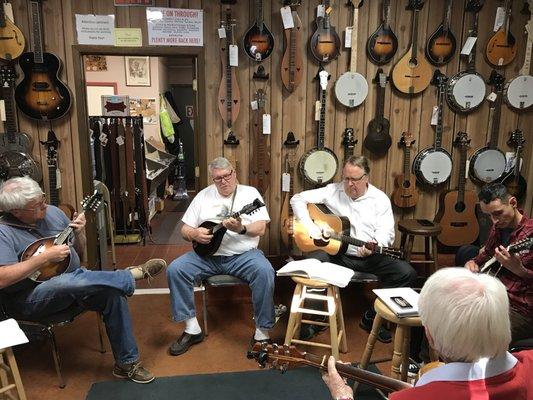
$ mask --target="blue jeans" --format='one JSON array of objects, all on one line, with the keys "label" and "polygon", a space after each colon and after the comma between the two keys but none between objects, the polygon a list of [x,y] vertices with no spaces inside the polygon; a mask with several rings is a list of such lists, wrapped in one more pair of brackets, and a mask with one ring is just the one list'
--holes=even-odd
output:
[{"label": "blue jeans", "polygon": [[193,251],[187,253],[173,261],[167,268],[167,275],[170,291],[173,317],[176,322],[180,322],[195,316],[194,291],[194,283],[215,275],[225,274],[235,276],[248,283],[252,292],[252,299],[256,324],[258,328],[271,329],[274,324],[274,307],[273,303],[274,283],[274,271],[270,263],[260,250],[253,249],[239,255],[229,256],[213,256],[202,258]]},{"label": "blue jeans", "polygon": [[44,319],[48,316],[62,311],[76,303],[90,310],[100,312],[102,315],[115,360],[121,364],[136,362],[139,358],[138,349],[133,335],[131,318],[125,296],[129,296],[134,292],[135,282],[131,273],[125,270],[109,271],[94,271],[78,268],[53,278],[38,285],[30,291],[24,291],[11,296],[10,306],[20,315],[30,320]]}]

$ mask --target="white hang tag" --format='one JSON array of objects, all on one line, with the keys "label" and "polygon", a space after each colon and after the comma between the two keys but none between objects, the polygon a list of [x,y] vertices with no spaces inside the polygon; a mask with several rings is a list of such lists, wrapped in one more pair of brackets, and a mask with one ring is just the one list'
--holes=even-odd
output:
[{"label": "white hang tag", "polygon": [[516,160],[515,153],[513,152],[506,152],[505,155],[506,160],[506,164],[504,172],[508,172],[511,171],[515,164]]},{"label": "white hang tag", "polygon": [[469,171],[469,166],[470,160],[467,159],[466,161],[465,170],[465,179],[468,179]]},{"label": "white hang tag", "polygon": [[230,66],[238,67],[238,46],[236,45],[230,45],[229,48],[229,54]]},{"label": "white hang tag", "polygon": [[289,6],[285,6],[280,9],[284,29],[287,29],[294,28],[294,22],[293,20],[291,8]]},{"label": "white hang tag", "polygon": [[434,106],[432,110],[431,123],[431,125],[436,126],[438,123],[439,108],[438,106]]},{"label": "white hang tag", "polygon": [[503,24],[505,17],[506,12],[504,7],[498,7],[496,13],[496,14],[493,31],[496,32]]},{"label": "white hang tag", "polygon": [[226,29],[222,27],[220,28],[218,28],[218,35],[220,39],[226,38]]},{"label": "white hang tag", "polygon": [[61,176],[61,172],[59,168],[56,168],[55,172],[56,176],[56,189],[61,189],[62,185]]},{"label": "white hang tag", "polygon": [[116,143],[120,146],[124,144],[124,140],[123,136],[117,136],[116,141]]},{"label": "white hang tag", "polygon": [[263,134],[271,134],[271,118],[270,114],[263,114]]},{"label": "white hang tag", "polygon": [[498,61],[498,66],[502,66],[504,61],[503,57],[502,59],[501,57]]},{"label": "white hang tag", "polygon": [[325,15],[325,5],[321,4],[317,6],[317,18],[323,18]]},{"label": "white hang tag", "polygon": [[14,18],[13,14],[12,5],[9,3],[5,2],[3,3],[4,7],[4,11],[5,15],[9,18],[11,22],[14,22]]},{"label": "white hang tag", "polygon": [[320,119],[320,114],[321,102],[317,100],[315,104],[315,121],[319,121]]},{"label": "white hang tag", "polygon": [[254,101],[251,101],[251,109],[254,110],[258,110],[258,102],[256,100],[252,100]]},{"label": "white hang tag", "polygon": [[288,173],[283,173],[282,176],[282,192],[288,192],[290,191],[290,187],[291,175]]},{"label": "white hang tag", "polygon": [[460,54],[468,56],[471,52],[475,43],[476,43],[477,39],[477,37],[473,37],[471,36],[467,38],[463,47]]},{"label": "white hang tag", "polygon": [[0,120],[2,121],[6,121],[5,103],[3,99],[1,99],[0,102]]},{"label": "white hang tag", "polygon": [[107,135],[103,132],[102,132],[99,137],[100,142],[103,142],[104,140],[107,141]]},{"label": "white hang tag", "polygon": [[352,35],[353,27],[346,27],[345,32],[345,42],[344,44],[345,48],[351,48],[351,39]]},{"label": "white hang tag", "polygon": [[139,214],[136,210],[134,213],[134,218],[135,220],[139,220]]},{"label": "white hang tag", "polygon": [[497,94],[493,92],[491,92],[486,98],[488,101],[493,102],[497,99]]}]

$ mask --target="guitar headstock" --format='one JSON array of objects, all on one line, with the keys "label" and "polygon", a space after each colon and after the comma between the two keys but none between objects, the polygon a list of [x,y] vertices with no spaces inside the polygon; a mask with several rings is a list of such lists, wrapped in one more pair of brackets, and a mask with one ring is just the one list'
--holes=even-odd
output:
[{"label": "guitar headstock", "polygon": [[431,84],[439,88],[439,89],[443,89],[446,84],[448,79],[446,75],[443,74],[440,70],[436,69],[433,75],[431,82]]},{"label": "guitar headstock", "polygon": [[258,108],[260,109],[265,107],[265,93],[263,89],[258,89],[255,94],[255,98],[257,102]]},{"label": "guitar headstock", "polygon": [[295,7],[300,5],[301,4],[301,0],[283,0],[283,6]]},{"label": "guitar headstock", "polygon": [[484,1],[485,0],[469,0],[466,5],[465,7],[465,11],[468,12],[478,13],[481,9],[483,7]]},{"label": "guitar headstock", "polygon": [[227,7],[225,10],[225,20],[221,21],[221,28],[224,28],[226,31],[226,35],[233,43],[233,32],[235,25],[236,27],[235,19],[232,18],[231,9],[231,7]]},{"label": "guitar headstock", "polygon": [[260,208],[265,206],[265,204],[261,202],[257,197],[253,202],[244,206],[239,212],[239,214],[250,214],[254,212]]},{"label": "guitar headstock", "polygon": [[347,0],[347,5],[351,5],[353,7],[357,9],[362,7],[364,0]]},{"label": "guitar headstock", "polygon": [[525,139],[521,130],[517,129],[510,133],[510,136],[508,141],[507,144],[516,148],[520,147],[524,147],[523,146],[525,142]]},{"label": "guitar headstock", "polygon": [[384,73],[382,68],[378,68],[376,72],[375,78],[374,78],[372,82],[379,85],[380,87],[384,88],[389,80],[389,77]]},{"label": "guitar headstock", "polygon": [[2,87],[14,87],[14,84],[16,79],[16,75],[15,68],[11,65],[1,65],[0,68],[0,76]]},{"label": "guitar headstock", "polygon": [[342,144],[346,147],[350,148],[354,148],[358,141],[355,137],[353,128],[347,128],[344,130]]},{"label": "guitar headstock", "polygon": [[41,144],[46,147],[47,151],[47,160],[48,166],[57,167],[57,158],[59,143],[60,143],[55,134],[53,130],[48,130],[47,141],[40,141]]},{"label": "guitar headstock", "polygon": [[462,131],[458,132],[454,142],[455,145],[461,148],[468,148],[470,144],[471,139],[469,137],[468,139],[468,134],[465,132],[460,132]]},{"label": "guitar headstock", "polygon": [[515,243],[510,245],[508,251],[511,253],[516,253],[520,252],[524,250],[532,250],[533,248],[533,237],[529,237],[521,240]]},{"label": "guitar headstock", "polygon": [[408,132],[403,132],[399,144],[407,148],[412,147],[416,141],[413,136],[412,133]]},{"label": "guitar headstock", "polygon": [[490,78],[489,76],[488,84],[494,86],[497,92],[501,92],[503,89],[503,85],[505,80],[504,77],[495,70],[494,69],[491,73]]},{"label": "guitar headstock", "polygon": [[253,346],[252,350],[247,353],[247,358],[256,360],[261,368],[265,368],[268,363],[273,369],[277,369],[284,372],[288,369],[301,364],[305,364],[305,353],[301,352],[293,346],[288,346],[286,345],[280,346],[276,344],[257,343]]},{"label": "guitar headstock", "polygon": [[103,195],[97,191],[95,190],[93,194],[90,196],[85,196],[81,203],[83,211],[89,210],[96,211],[100,205]]},{"label": "guitar headstock", "polygon": [[409,0],[408,6],[405,8],[408,10],[415,11],[419,11],[423,8],[424,2],[421,0]]}]

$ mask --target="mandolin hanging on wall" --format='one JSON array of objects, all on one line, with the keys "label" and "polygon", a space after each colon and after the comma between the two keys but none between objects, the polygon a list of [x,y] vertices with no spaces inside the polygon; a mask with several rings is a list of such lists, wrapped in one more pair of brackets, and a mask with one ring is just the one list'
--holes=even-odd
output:
[{"label": "mandolin hanging on wall", "polygon": [[431,64],[438,66],[446,65],[454,56],[457,46],[455,36],[451,30],[451,13],[453,1],[451,0],[446,0],[443,20],[437,28],[430,36],[427,41],[425,51],[426,57]]},{"label": "mandolin hanging on wall", "polygon": [[17,86],[15,92],[15,99],[18,106],[24,114],[33,119],[46,121],[61,118],[69,111],[71,104],[71,94],[69,88],[58,78],[62,66],[61,61],[56,55],[44,51],[44,45],[42,37],[42,21],[40,9],[40,0],[30,1],[32,36],[32,44],[33,52],[26,52],[19,58],[19,64],[24,74],[24,78]]},{"label": "mandolin hanging on wall", "polygon": [[8,61],[16,59],[23,53],[25,46],[25,38],[21,30],[12,22],[9,19],[6,15],[4,9],[4,4],[0,2],[0,59]]},{"label": "mandolin hanging on wall", "polygon": [[398,47],[398,40],[394,32],[390,26],[390,0],[383,0],[382,7],[382,22],[376,31],[371,34],[366,43],[366,50],[370,61],[378,65],[382,65],[388,63],[393,58],[397,51]]},{"label": "mandolin hanging on wall", "polygon": [[269,57],[274,47],[274,37],[264,22],[263,15],[263,0],[255,0],[255,6],[256,18],[254,24],[249,28],[244,37],[243,41],[245,53],[254,61],[261,62]]},{"label": "mandolin hanging on wall", "polygon": [[488,63],[494,67],[503,67],[509,65],[514,59],[516,55],[517,47],[516,39],[510,30],[511,6],[511,0],[505,0],[505,12],[503,24],[499,28],[497,32],[488,40],[486,47],[486,56]]},{"label": "mandolin hanging on wall", "polygon": [[316,17],[316,29],[311,37],[309,44],[310,52],[318,63],[328,63],[339,56],[340,48],[340,39],[336,31],[335,27],[330,24],[330,14],[332,10],[329,0],[324,0],[318,9],[323,10],[323,14]]}]

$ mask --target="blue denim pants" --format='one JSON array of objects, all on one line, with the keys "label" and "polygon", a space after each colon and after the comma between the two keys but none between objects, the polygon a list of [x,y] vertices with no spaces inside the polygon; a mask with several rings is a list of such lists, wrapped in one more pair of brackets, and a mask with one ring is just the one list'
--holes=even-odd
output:
[{"label": "blue denim pants", "polygon": [[202,258],[193,251],[187,253],[173,261],[167,268],[167,275],[170,291],[173,317],[176,322],[180,322],[195,316],[194,289],[194,283],[215,275],[225,274],[235,276],[247,282],[252,292],[252,299],[256,324],[258,328],[271,329],[274,324],[274,308],[273,299],[275,274],[272,266],[259,249],[252,249],[241,254],[230,256],[213,256]]},{"label": "blue denim pants", "polygon": [[129,296],[134,292],[135,282],[131,273],[125,270],[109,271],[92,271],[81,268],[77,268],[70,272],[65,273],[40,284],[31,290],[18,294],[11,298],[10,305],[20,314],[29,319],[37,320],[62,311],[77,303],[90,310],[100,312],[103,316],[106,330],[116,362],[123,364],[135,362],[139,359],[138,349],[133,335],[131,318],[125,296]]}]

